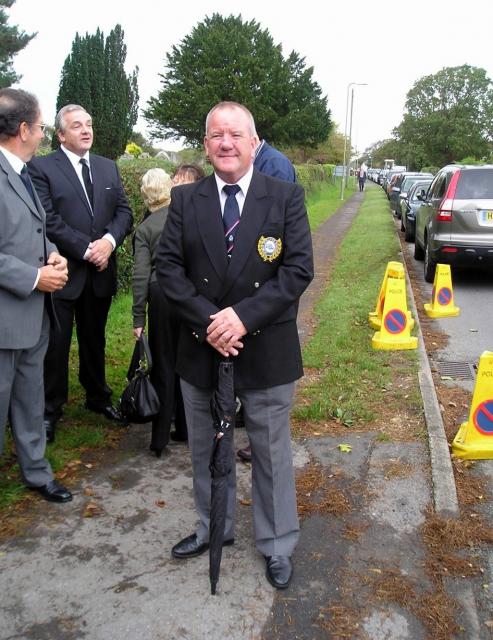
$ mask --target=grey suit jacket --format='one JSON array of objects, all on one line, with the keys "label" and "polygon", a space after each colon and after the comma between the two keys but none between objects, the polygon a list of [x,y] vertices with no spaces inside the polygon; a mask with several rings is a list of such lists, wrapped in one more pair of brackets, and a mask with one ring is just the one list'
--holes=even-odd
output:
[{"label": "grey suit jacket", "polygon": [[41,332],[45,294],[37,289],[33,290],[38,268],[45,265],[46,257],[53,251],[57,250],[55,245],[46,239],[45,212],[36,194],[36,207],[23,183],[0,149],[0,349],[20,349],[31,348],[38,342]]}]

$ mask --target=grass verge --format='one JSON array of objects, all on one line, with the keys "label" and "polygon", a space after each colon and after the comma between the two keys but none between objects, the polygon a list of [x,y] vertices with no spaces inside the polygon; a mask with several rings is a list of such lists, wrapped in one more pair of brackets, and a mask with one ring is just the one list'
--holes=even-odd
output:
[{"label": "grass verge", "polygon": [[324,182],[318,189],[311,192],[306,198],[306,202],[311,230],[313,231],[319,226],[333,215],[341,205],[344,202],[355,192],[355,184],[349,184],[347,189],[345,190],[344,201],[340,200],[341,179],[337,178],[332,182]]},{"label": "grass verge", "polygon": [[342,243],[325,293],[316,305],[315,314],[318,324],[316,331],[304,350],[304,362],[307,374],[300,387],[294,417],[305,424],[331,421],[350,427],[374,421],[377,415],[381,416],[390,398],[397,403],[403,413],[413,414],[420,405],[419,390],[416,383],[417,365],[415,352],[374,350],[371,345],[372,330],[368,323],[368,313],[374,309],[387,262],[398,259],[399,246],[384,195],[378,190],[369,188],[357,217]]}]

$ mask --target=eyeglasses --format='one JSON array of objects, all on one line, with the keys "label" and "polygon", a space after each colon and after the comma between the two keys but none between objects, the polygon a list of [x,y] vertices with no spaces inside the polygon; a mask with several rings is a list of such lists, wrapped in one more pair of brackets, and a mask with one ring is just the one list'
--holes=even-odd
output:
[{"label": "eyeglasses", "polygon": [[41,131],[44,133],[47,126],[47,124],[43,123],[29,123],[28,122],[29,126],[36,126],[40,127]]}]

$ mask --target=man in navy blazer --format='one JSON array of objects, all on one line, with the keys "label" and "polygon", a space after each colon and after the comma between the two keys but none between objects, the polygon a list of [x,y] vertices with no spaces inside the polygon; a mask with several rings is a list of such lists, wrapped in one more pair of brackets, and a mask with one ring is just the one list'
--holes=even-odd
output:
[{"label": "man in navy blazer", "polygon": [[55,127],[61,147],[50,155],[33,159],[29,165],[29,171],[47,215],[47,235],[68,259],[69,280],[65,289],[54,296],[54,303],[61,327],[61,331],[52,331],[45,361],[45,424],[49,440],[53,440],[56,424],[62,413],[62,408],[68,397],[68,362],[73,325],[75,317],[79,353],[79,379],[86,392],[86,405],[88,409],[100,413],[113,420],[120,420],[119,411],[111,405],[111,391],[105,381],[105,329],[112,298],[117,289],[116,257],[115,250],[131,230],[133,218],[115,161],[89,153],[93,140],[92,119],[82,106],[70,104],[62,108],[56,116]]},{"label": "man in navy blazer", "polygon": [[67,261],[46,237],[45,213],[29,179],[25,163],[30,160],[42,140],[45,127],[37,99],[25,91],[6,88],[0,90],[0,340],[0,454],[3,449],[5,425],[9,421],[16,448],[17,458],[23,478],[28,486],[39,491],[45,499],[55,502],[66,502],[72,500],[72,494],[54,479],[51,467],[45,457],[46,437],[43,426],[43,361],[48,342],[51,308],[51,292],[60,290],[67,283]]},{"label": "man in navy blazer", "polygon": [[[157,278],[165,293],[175,304],[182,321],[178,344],[177,371],[181,378],[193,468],[195,503],[199,518],[196,531],[179,542],[172,549],[173,557],[183,559],[200,555],[207,550],[209,542],[210,484],[209,464],[213,439],[213,432],[209,404],[219,360],[230,356],[234,362],[235,391],[244,408],[244,418],[252,449],[252,485],[254,529],[257,548],[266,559],[266,575],[272,585],[280,589],[288,587],[292,574],[291,557],[299,535],[290,435],[289,417],[295,382],[303,373],[296,321],[299,298],[313,277],[312,245],[302,186],[260,174],[252,165],[258,139],[252,114],[241,104],[226,102],[217,105],[207,115],[205,148],[215,173],[199,182],[173,188],[167,220],[157,254]],[[225,545],[234,543],[235,476],[232,450],[232,471],[228,477],[228,504],[224,535]]]}]

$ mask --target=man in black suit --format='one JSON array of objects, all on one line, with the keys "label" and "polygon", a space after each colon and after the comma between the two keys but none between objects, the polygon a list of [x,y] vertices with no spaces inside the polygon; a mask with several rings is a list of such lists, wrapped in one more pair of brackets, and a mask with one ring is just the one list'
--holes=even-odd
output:
[{"label": "man in black suit", "polygon": [[[287,588],[292,574],[291,556],[299,536],[289,423],[289,415],[295,382],[303,373],[296,321],[299,298],[313,277],[313,263],[310,231],[301,187],[260,173],[252,167],[257,139],[253,115],[241,104],[226,102],[213,107],[206,120],[205,148],[215,173],[196,183],[173,188],[167,221],[157,254],[157,277],[165,293],[175,304],[182,321],[178,345],[177,371],[181,378],[193,468],[195,503],[199,518],[196,532],[186,537],[172,548],[174,558],[190,558],[206,552],[209,540],[210,480],[209,464],[213,435],[209,404],[219,359],[229,357],[234,359],[235,391],[244,406],[245,424],[252,446],[252,495],[256,546],[266,559],[268,581],[277,588]],[[224,537],[226,545],[234,542],[235,471],[228,476],[228,504]]]},{"label": "man in black suit", "polygon": [[111,391],[105,381],[105,329],[112,298],[117,289],[116,257],[114,252],[130,231],[133,218],[115,161],[89,153],[93,140],[92,119],[82,106],[70,104],[62,108],[56,116],[55,127],[61,147],[50,155],[33,159],[29,165],[29,171],[47,215],[47,233],[49,238],[68,259],[69,280],[64,290],[53,296],[61,330],[51,332],[48,350],[45,361],[45,425],[50,442],[54,439],[55,425],[68,398],[68,362],[73,323],[75,318],[79,352],[79,379],[86,392],[86,405],[88,409],[103,414],[109,419],[120,421],[118,409],[111,405]]},{"label": "man in black suit", "polygon": [[3,448],[5,425],[9,420],[23,479],[28,486],[39,491],[45,499],[55,502],[66,502],[72,500],[72,494],[54,479],[51,467],[45,457],[46,437],[43,427],[43,361],[48,342],[49,330],[49,315],[53,316],[51,304],[51,293],[64,287],[67,281],[67,260],[58,253],[56,246],[46,238],[45,213],[29,179],[25,163],[30,160],[42,140],[45,127],[37,99],[25,91],[5,88],[0,90],[0,342],[0,454]]}]

